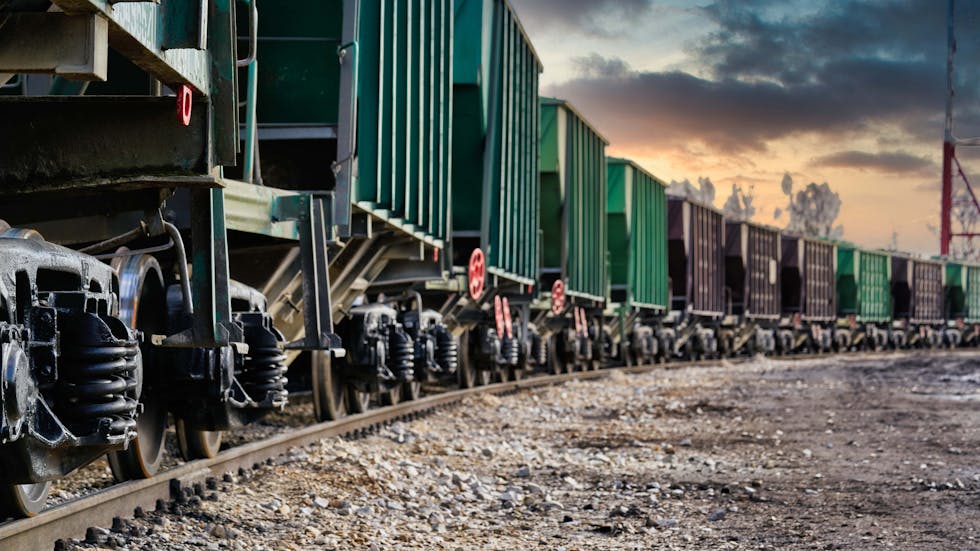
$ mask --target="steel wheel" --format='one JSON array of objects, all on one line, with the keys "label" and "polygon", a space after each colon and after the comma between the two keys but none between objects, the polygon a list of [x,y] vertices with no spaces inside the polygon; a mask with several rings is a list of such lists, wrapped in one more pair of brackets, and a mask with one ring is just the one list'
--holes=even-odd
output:
[{"label": "steel wheel", "polygon": [[387,391],[381,391],[379,396],[381,405],[384,406],[391,406],[396,405],[401,402],[402,396],[402,385],[399,385]]},{"label": "steel wheel", "polygon": [[52,483],[47,482],[32,484],[17,484],[0,486],[0,520],[9,517],[18,518],[33,517],[40,513],[44,508]]},{"label": "steel wheel", "polygon": [[476,384],[477,377],[476,368],[473,361],[469,343],[470,339],[470,330],[465,330],[460,338],[459,349],[460,353],[459,358],[459,365],[457,370],[460,387],[466,389],[473,388]]},{"label": "steel wheel", "polygon": [[222,437],[222,431],[208,431],[190,428],[186,424],[183,420],[178,418],[175,424],[179,448],[182,456],[185,461],[189,461],[214,457],[219,453]]},{"label": "steel wheel", "polygon": [[107,457],[112,474],[117,481],[123,481],[150,478],[158,472],[165,450],[165,446],[168,410],[165,401],[159,396],[151,392],[140,399],[144,409],[137,419],[137,436],[127,449],[108,453]]},{"label": "steel wheel", "polygon": [[477,380],[476,382],[477,386],[486,386],[491,384],[494,382],[495,374],[496,370],[486,369],[477,369]]},{"label": "steel wheel", "polygon": [[517,366],[511,366],[509,369],[509,380],[514,381],[520,381],[524,378],[525,370],[521,364]]},{"label": "steel wheel", "polygon": [[348,411],[353,414],[365,413],[370,408],[371,394],[357,389],[357,388],[352,385],[347,385]]},{"label": "steel wheel", "polygon": [[[117,481],[151,478],[158,471],[164,455],[168,414],[167,404],[161,395],[159,386],[164,376],[149,343],[145,343],[141,348],[143,367],[143,387],[139,399],[144,409],[137,419],[137,437],[126,449],[108,453],[107,458],[114,477]],[[142,331],[146,336],[166,333],[167,316],[166,295],[160,268],[156,260],[148,254],[117,259],[113,265],[120,277],[120,318],[132,329]]]},{"label": "steel wheel", "polygon": [[333,366],[329,351],[312,351],[310,356],[314,409],[317,420],[321,422],[336,420],[348,415],[345,398],[345,385],[339,368]]},{"label": "steel wheel", "polygon": [[562,354],[558,346],[559,338],[553,334],[549,339],[549,347],[547,358],[547,365],[551,374],[558,375],[562,373],[564,369],[561,358]]},{"label": "steel wheel", "polygon": [[411,381],[402,385],[401,390],[401,399],[404,401],[411,401],[419,399],[421,396],[421,391],[422,383],[417,381]]}]

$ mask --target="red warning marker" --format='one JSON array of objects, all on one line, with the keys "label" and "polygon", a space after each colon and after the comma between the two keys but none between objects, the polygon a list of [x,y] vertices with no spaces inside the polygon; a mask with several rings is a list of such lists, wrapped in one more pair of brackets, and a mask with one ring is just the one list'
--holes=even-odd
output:
[{"label": "red warning marker", "polygon": [[185,84],[179,87],[177,93],[177,113],[178,121],[184,126],[189,126],[191,119],[193,96],[191,88]]},{"label": "red warning marker", "polygon": [[559,279],[554,282],[551,292],[552,306],[552,312],[557,315],[563,311],[565,306],[565,286],[562,280]]},{"label": "red warning marker", "polygon": [[470,297],[474,300],[478,300],[483,294],[486,275],[486,267],[484,253],[478,248],[471,253],[468,268],[468,286]]}]

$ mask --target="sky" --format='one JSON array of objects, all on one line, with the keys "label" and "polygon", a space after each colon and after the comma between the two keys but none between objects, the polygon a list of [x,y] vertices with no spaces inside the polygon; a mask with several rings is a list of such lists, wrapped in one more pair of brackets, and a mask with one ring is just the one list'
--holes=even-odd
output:
[{"label": "sky", "polygon": [[[543,61],[542,94],[570,100],[611,143],[607,153],[633,159],[665,182],[710,178],[717,189],[716,206],[722,206],[735,184],[754,191],[757,221],[782,227],[789,221],[774,214],[789,202],[780,185],[787,173],[798,190],[810,183],[826,183],[841,196],[844,238],[867,247],[886,247],[896,234],[899,248],[926,255],[937,254],[946,69],[946,2],[939,0],[700,0],[510,0]],[[959,0],[957,7],[956,136],[980,136],[980,62],[980,5],[970,0]],[[980,185],[980,148],[957,151],[969,179]]]}]

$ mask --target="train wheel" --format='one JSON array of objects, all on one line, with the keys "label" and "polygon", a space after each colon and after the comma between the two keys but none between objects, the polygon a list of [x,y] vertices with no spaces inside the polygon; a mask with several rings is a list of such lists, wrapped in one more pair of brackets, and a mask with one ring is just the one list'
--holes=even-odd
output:
[{"label": "train wheel", "polygon": [[524,365],[518,365],[516,366],[510,366],[508,369],[508,380],[513,381],[519,381],[523,379],[525,372]]},{"label": "train wheel", "polygon": [[188,427],[182,419],[178,418],[175,425],[179,448],[181,455],[185,461],[210,458],[214,457],[219,454],[223,431],[207,431]]},{"label": "train wheel", "polygon": [[365,413],[370,407],[371,393],[359,390],[354,385],[347,385],[347,391],[348,411],[354,414]]},{"label": "train wheel", "polygon": [[562,358],[562,352],[558,346],[558,338],[554,335],[549,338],[550,341],[547,362],[548,367],[552,375],[560,375],[564,370]]},{"label": "train wheel", "polygon": [[321,422],[340,419],[347,414],[345,395],[346,387],[339,369],[333,365],[329,351],[312,351],[310,356],[314,409],[317,420]]},{"label": "train wheel", "polygon": [[[108,453],[107,458],[114,477],[117,481],[151,478],[158,471],[164,455],[168,414],[167,404],[161,395],[159,385],[163,378],[162,369],[151,347],[145,344],[141,348],[144,373],[142,390],[139,400],[144,409],[137,419],[137,436],[127,449]],[[166,333],[167,315],[166,293],[159,265],[155,259],[147,254],[118,259],[113,265],[119,275],[120,283],[120,318],[131,328],[149,335]]]},{"label": "train wheel", "polygon": [[33,517],[40,513],[44,508],[51,486],[51,482],[43,482],[45,483],[4,485],[0,486],[0,520],[9,517],[18,518]]},{"label": "train wheel", "polygon": [[153,392],[147,392],[140,400],[143,405],[143,411],[137,419],[137,436],[127,449],[106,454],[114,478],[118,481],[123,481],[149,478],[155,475],[159,468],[165,451],[165,446],[168,412],[165,402]]},{"label": "train wheel", "polygon": [[477,386],[486,386],[491,384],[494,382],[495,376],[498,370],[494,369],[477,369]]},{"label": "train wheel", "polygon": [[472,353],[469,342],[470,340],[470,330],[465,330],[460,338],[459,349],[460,353],[459,358],[459,365],[457,370],[460,387],[466,389],[473,388],[477,382],[477,369],[472,358]]},{"label": "train wheel", "polygon": [[391,406],[396,405],[401,402],[402,396],[402,386],[400,385],[386,391],[381,391],[379,397],[380,404],[383,406]]},{"label": "train wheel", "polygon": [[419,399],[421,396],[421,389],[422,385],[421,382],[414,381],[402,384],[401,391],[401,399],[404,401],[413,401]]}]

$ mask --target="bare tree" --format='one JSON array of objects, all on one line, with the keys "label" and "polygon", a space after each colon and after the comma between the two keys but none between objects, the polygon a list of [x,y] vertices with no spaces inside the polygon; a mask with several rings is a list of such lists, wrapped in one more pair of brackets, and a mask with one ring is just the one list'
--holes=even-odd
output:
[{"label": "bare tree", "polygon": [[707,205],[713,205],[716,193],[714,185],[708,177],[699,177],[697,185],[693,184],[687,179],[680,181],[671,181],[670,185],[667,190],[667,193],[674,196],[687,198],[695,202]]},{"label": "bare tree", "polygon": [[[794,193],[794,183],[791,176],[786,172],[781,183],[783,193],[788,196],[789,202],[786,211],[789,217],[786,229],[807,235],[833,239],[840,239],[843,234],[843,225],[834,225],[840,213],[842,202],[838,193],[833,191],[826,182],[821,184],[811,183],[801,190]],[[776,219],[781,216],[783,210],[777,209],[775,213]]]},{"label": "bare tree", "polygon": [[754,205],[755,198],[753,185],[749,187],[749,191],[745,192],[742,187],[732,183],[732,190],[731,194],[726,201],[723,207],[724,215],[730,219],[740,221],[748,221],[752,219],[756,212],[756,208]]}]

